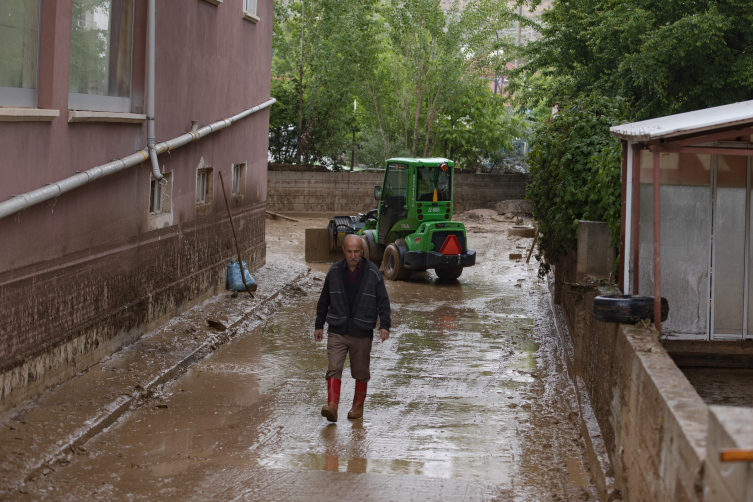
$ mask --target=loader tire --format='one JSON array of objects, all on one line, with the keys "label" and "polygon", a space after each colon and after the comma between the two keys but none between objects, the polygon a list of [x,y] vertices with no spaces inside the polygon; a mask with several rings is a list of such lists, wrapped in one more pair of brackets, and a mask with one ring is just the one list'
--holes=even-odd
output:
[{"label": "loader tire", "polygon": [[[593,310],[594,318],[602,322],[634,324],[644,319],[654,321],[654,296],[626,295],[609,295],[607,296],[598,296],[594,299]],[[661,297],[661,320],[664,321],[668,318],[669,306],[666,298]]]},{"label": "loader tire", "polygon": [[435,269],[435,272],[440,280],[445,281],[457,280],[461,275],[463,271],[463,267],[459,266],[455,266],[453,267],[444,267]]},{"label": "loader tire", "polygon": [[405,280],[409,278],[412,272],[410,269],[405,268],[402,262],[398,248],[394,242],[386,246],[384,254],[384,273],[386,278],[393,281],[401,280]]},{"label": "loader tire", "polygon": [[380,267],[382,263],[384,252],[384,246],[376,243],[372,231],[366,231],[361,237],[363,244],[363,257]]}]

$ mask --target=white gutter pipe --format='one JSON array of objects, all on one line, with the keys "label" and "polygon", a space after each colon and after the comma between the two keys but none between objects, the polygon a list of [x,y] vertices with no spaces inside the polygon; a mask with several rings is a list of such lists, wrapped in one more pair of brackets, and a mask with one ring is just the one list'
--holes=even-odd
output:
[{"label": "white gutter pipe", "polygon": [[151,162],[152,172],[153,176],[163,184],[167,183],[160,171],[155,145],[156,140],[155,135],[155,81],[156,27],[156,0],[148,0],[148,23],[147,44],[148,48],[147,67],[147,146]]},{"label": "white gutter pipe", "polygon": [[[150,152],[145,149],[126,157],[76,174],[59,182],[47,185],[42,188],[20,195],[13,196],[9,201],[0,202],[0,218],[3,218],[40,203],[54,198],[97,179],[116,173],[130,167],[141,164],[150,158]],[[169,141],[154,145],[155,156],[175,149],[179,147],[198,140],[215,132],[225,128],[255,112],[268,107],[276,102],[276,98],[270,98],[268,101],[228,118],[221,120],[200,128],[196,132],[191,131]]]}]

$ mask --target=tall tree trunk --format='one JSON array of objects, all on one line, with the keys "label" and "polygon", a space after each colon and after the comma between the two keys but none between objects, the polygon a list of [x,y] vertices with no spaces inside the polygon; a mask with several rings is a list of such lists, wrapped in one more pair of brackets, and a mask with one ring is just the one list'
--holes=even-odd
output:
[{"label": "tall tree trunk", "polygon": [[419,86],[419,90],[417,98],[416,109],[416,113],[414,123],[414,127],[412,151],[412,155],[414,158],[417,154],[419,125],[422,100],[423,82],[421,82]]},{"label": "tall tree trunk", "polygon": [[302,135],[303,109],[303,96],[304,54],[304,46],[305,26],[304,21],[305,11],[304,4],[302,4],[301,19],[301,47],[300,54],[299,77],[299,88],[298,111],[297,143],[297,155],[299,164],[303,164]]},{"label": "tall tree trunk", "polygon": [[424,149],[423,155],[424,157],[428,157],[429,151],[430,139],[430,135],[432,127],[433,121],[433,117],[427,117],[427,121],[426,134]]}]

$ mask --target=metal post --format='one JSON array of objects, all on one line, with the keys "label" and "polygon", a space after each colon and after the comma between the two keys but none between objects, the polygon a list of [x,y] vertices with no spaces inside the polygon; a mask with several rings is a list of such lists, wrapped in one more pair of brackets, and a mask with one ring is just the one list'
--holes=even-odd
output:
[{"label": "metal post", "polygon": [[661,282],[660,253],[660,156],[660,152],[653,152],[653,244],[654,266],[654,323],[657,331],[661,334]]},{"label": "metal post", "polygon": [[352,145],[351,166],[351,172],[353,171],[354,167],[355,146],[356,136],[356,127],[354,124],[353,129],[353,140]]},{"label": "metal post", "polygon": [[745,224],[744,269],[744,310],[742,338],[746,339],[748,335],[749,303],[750,257],[750,245],[751,231],[750,227],[751,219],[750,215],[751,207],[751,157],[747,157],[746,174],[746,191]]},{"label": "metal post", "polygon": [[641,149],[635,145],[633,148],[632,168],[633,184],[633,228],[632,226],[633,240],[632,244],[633,252],[633,287],[632,294],[639,294],[639,268],[640,216],[640,175],[641,161],[640,163]]},{"label": "metal post", "polygon": [[710,174],[709,211],[710,230],[709,231],[709,243],[708,288],[707,297],[709,300],[709,307],[707,312],[708,318],[708,326],[706,339],[709,341],[713,338],[715,321],[715,302],[714,283],[716,280],[715,269],[716,271],[716,259],[717,255],[715,247],[716,210],[717,198],[717,187],[718,155],[711,155]]},{"label": "metal post", "polygon": [[621,151],[621,217],[620,240],[620,254],[618,272],[618,283],[620,291],[624,291],[625,279],[624,268],[626,247],[625,246],[626,224],[627,187],[628,186],[627,169],[627,160],[628,146],[627,141],[623,141]]}]

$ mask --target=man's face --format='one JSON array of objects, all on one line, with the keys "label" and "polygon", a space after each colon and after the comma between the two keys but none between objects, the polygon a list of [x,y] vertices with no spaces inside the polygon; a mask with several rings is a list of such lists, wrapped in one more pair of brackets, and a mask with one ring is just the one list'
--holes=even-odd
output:
[{"label": "man's face", "polygon": [[359,263],[363,251],[361,238],[354,235],[350,235],[346,237],[343,246],[343,250],[347,263],[351,268],[355,268]]}]

